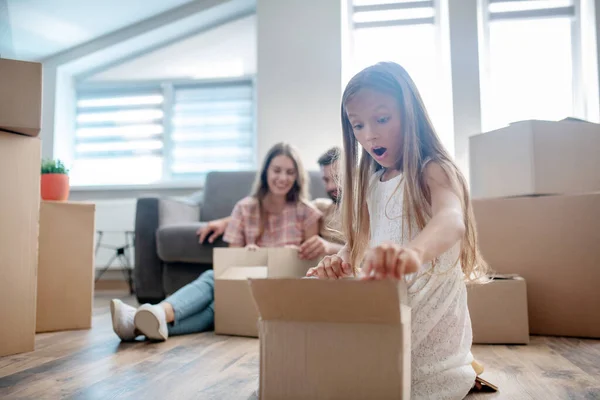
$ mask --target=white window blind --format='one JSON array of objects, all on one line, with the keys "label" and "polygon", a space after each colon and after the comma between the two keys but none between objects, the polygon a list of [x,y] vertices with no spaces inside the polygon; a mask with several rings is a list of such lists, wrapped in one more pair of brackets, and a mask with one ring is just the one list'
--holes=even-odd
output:
[{"label": "white window blind", "polygon": [[542,119],[555,120],[576,115],[574,99],[577,95],[574,83],[578,77],[577,65],[578,61],[574,46],[578,38],[573,35],[573,25],[576,21],[574,0],[526,0],[522,1],[488,0],[487,9],[487,21],[484,39],[484,50],[482,66],[482,125],[484,131],[500,128],[512,122],[528,119]]},{"label": "white window blind", "polygon": [[160,180],[162,171],[163,131],[163,96],[159,88],[152,90],[84,91],[79,93],[77,104],[74,162],[72,169],[72,180],[74,185],[92,185],[137,184],[154,182]]},{"label": "white window blind", "polygon": [[452,113],[449,80],[449,74],[442,59],[438,9],[433,1],[429,0],[404,1],[400,0],[354,0],[353,19],[352,72],[355,73],[368,66],[381,61],[393,61],[403,66],[411,76],[417,86],[439,135],[448,149],[453,152]]},{"label": "white window blind", "polygon": [[254,107],[252,82],[248,81],[232,84],[174,87],[174,106],[172,116],[171,174],[174,179],[182,179],[200,176],[211,170],[247,170],[255,168]]},{"label": "white window blind", "polygon": [[124,185],[158,183],[167,183],[174,180],[200,182],[204,175],[211,170],[249,170],[255,168],[254,99],[254,89],[252,80],[239,80],[206,83],[180,82],[166,82],[154,85],[125,83],[115,90],[113,82],[109,88],[103,88],[102,84],[83,86],[77,93],[76,131],[73,150],[74,160],[71,170],[71,180],[74,185]]}]

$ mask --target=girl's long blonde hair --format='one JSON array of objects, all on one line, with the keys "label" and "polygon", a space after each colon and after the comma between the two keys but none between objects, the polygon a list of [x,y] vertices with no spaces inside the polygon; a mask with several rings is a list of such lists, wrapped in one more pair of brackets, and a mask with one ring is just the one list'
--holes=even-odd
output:
[{"label": "girl's long blonde hair", "polygon": [[403,155],[397,166],[403,175],[404,195],[402,222],[408,229],[408,235],[411,239],[413,222],[420,232],[432,217],[430,192],[424,178],[425,161],[431,160],[441,166],[449,178],[453,189],[459,194],[464,216],[465,233],[461,243],[459,260],[466,280],[475,280],[485,275],[488,268],[478,249],[475,222],[466,181],[437,135],[416,86],[404,68],[397,64],[389,62],[383,62],[364,69],[352,78],[345,89],[342,100],[341,114],[343,133],[344,155],[342,198],[342,211],[343,228],[350,255],[350,261],[356,272],[361,263],[368,247],[370,235],[370,223],[366,202],[368,186],[371,175],[381,168],[365,149],[360,150],[347,114],[346,105],[360,90],[368,88],[392,96],[397,99],[400,109],[403,144]]},{"label": "girl's long blonde hair", "polygon": [[261,169],[257,174],[252,188],[251,196],[257,199],[259,207],[259,212],[260,216],[259,223],[259,231],[257,239],[261,237],[264,232],[266,221],[266,213],[264,207],[264,198],[269,193],[268,178],[268,170],[271,163],[274,158],[280,155],[284,155],[288,157],[293,161],[296,171],[296,179],[291,189],[287,194],[286,199],[287,203],[307,202],[308,196],[308,185],[309,179],[298,152],[294,146],[281,142],[276,144],[270,149],[265,157]]}]

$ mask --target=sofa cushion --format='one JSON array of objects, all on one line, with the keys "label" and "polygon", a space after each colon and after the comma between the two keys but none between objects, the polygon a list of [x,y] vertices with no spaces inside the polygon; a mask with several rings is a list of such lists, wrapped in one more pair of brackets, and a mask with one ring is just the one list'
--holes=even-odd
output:
[{"label": "sofa cushion", "polygon": [[167,225],[159,228],[156,233],[157,247],[157,251],[158,255],[163,262],[173,262],[194,263],[211,264],[213,247],[225,247],[228,245],[220,239],[216,240],[214,244],[210,245],[199,244],[198,239],[197,230],[206,224],[199,222],[194,223],[190,223]]},{"label": "sofa cushion", "polygon": [[326,192],[323,180],[322,181],[322,176],[320,171],[310,171],[309,174],[310,181],[309,190],[309,195],[310,199],[323,198],[328,198],[327,192]]},{"label": "sofa cushion", "polygon": [[228,172],[214,171],[207,174],[203,192],[203,199],[200,216],[200,221],[209,221],[229,216],[237,202],[250,194],[255,175],[254,171],[242,171]]}]

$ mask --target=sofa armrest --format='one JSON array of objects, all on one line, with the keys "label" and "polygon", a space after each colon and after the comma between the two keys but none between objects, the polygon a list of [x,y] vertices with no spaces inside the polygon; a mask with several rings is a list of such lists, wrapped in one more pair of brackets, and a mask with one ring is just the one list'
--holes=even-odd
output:
[{"label": "sofa armrest", "polygon": [[157,234],[157,252],[161,260],[166,263],[182,263],[205,264],[212,264],[212,252],[214,247],[227,247],[227,245],[220,236],[213,244],[206,242],[200,245],[198,236],[196,233],[199,228],[206,226],[207,222],[196,222],[192,223],[184,223],[167,225],[159,227]]},{"label": "sofa armrest", "polygon": [[150,197],[137,199],[136,209],[135,226],[135,258],[134,281],[136,296],[140,303],[156,303],[164,299],[165,295],[162,285],[162,263],[158,256],[156,249],[156,231],[159,225],[159,198]]},{"label": "sofa armrest", "polygon": [[140,303],[157,303],[165,298],[165,292],[163,282],[163,262],[158,255],[157,248],[156,233],[160,226],[176,223],[197,222],[199,217],[199,206],[176,200],[156,197],[147,197],[137,199],[135,225],[135,263],[134,276],[136,297]]}]

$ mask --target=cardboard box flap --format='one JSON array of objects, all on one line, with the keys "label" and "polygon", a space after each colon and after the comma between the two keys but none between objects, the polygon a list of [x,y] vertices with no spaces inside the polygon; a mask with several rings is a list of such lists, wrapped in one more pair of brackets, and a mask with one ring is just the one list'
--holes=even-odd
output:
[{"label": "cardboard box flap", "polygon": [[523,280],[523,278],[517,274],[496,274],[490,277],[493,280]]},{"label": "cardboard box flap", "polygon": [[246,266],[250,267],[255,266],[262,267],[268,265],[268,251],[266,248],[262,248],[252,251],[242,248],[215,248],[213,251],[213,266],[215,278],[219,278],[226,270],[232,266],[240,267],[241,266]]},{"label": "cardboard box flap", "polygon": [[258,279],[267,277],[267,266],[254,266],[250,267],[242,266],[233,266],[226,269],[218,278],[224,280],[245,280],[251,278]]},{"label": "cardboard box flap", "polygon": [[268,278],[293,277],[304,277],[309,269],[316,266],[320,260],[302,260],[298,258],[298,249],[288,248],[270,248],[268,251]]},{"label": "cardboard box flap", "polygon": [[396,324],[404,323],[410,314],[404,306],[401,311],[400,300],[403,296],[398,292],[407,290],[404,284],[390,281],[362,281],[351,279],[338,280],[298,279],[251,279],[249,283],[261,320],[278,320],[316,322],[358,323],[383,324]]},{"label": "cardboard box flap", "polygon": [[525,280],[518,274],[510,274],[495,274],[484,276],[467,283],[467,286],[476,286],[489,284],[495,281],[514,281]]}]

